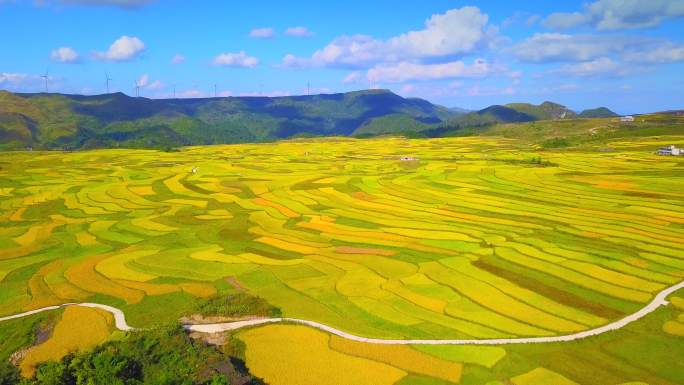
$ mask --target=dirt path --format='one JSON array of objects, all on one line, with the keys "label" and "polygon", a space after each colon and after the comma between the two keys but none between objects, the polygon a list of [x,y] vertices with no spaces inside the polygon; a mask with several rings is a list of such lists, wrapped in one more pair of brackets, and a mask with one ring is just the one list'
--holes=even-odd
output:
[{"label": "dirt path", "polygon": [[[667,296],[679,289],[684,288],[684,280],[659,292],[652,301],[638,311],[621,319],[600,327],[572,334],[559,336],[540,337],[489,339],[435,339],[405,340],[368,338],[356,336],[317,322],[292,318],[264,318],[213,324],[192,324],[184,326],[186,330],[198,332],[214,333],[271,323],[287,322],[306,325],[347,339],[362,342],[378,344],[418,344],[441,345],[490,345],[540,343],[567,342],[585,338],[616,330],[636,321],[657,309],[658,307],[668,305]],[[84,306],[102,309],[114,314],[116,328],[125,331],[133,331],[137,329],[128,326],[125,320],[125,316],[121,310],[107,305],[92,303],[68,303],[57,306],[52,306],[0,318],[1,321],[19,318],[49,310],[53,310],[68,306]]]}]

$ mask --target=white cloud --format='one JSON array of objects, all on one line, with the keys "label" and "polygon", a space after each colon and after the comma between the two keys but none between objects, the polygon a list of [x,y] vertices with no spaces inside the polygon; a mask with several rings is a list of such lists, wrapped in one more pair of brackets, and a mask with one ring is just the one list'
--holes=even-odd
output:
[{"label": "white cloud", "polygon": [[180,64],[186,61],[186,57],[180,54],[177,54],[173,56],[171,60],[171,63],[175,65],[176,64]]},{"label": "white cloud", "polygon": [[627,72],[626,68],[606,57],[602,57],[591,61],[565,65],[558,69],[551,72],[552,74],[583,77],[600,76],[620,76],[626,74]]},{"label": "white cloud", "polygon": [[403,84],[399,91],[402,95],[406,95],[410,94],[415,90],[415,86],[411,84]]},{"label": "white cloud", "polygon": [[37,80],[41,78],[35,75],[31,75],[20,73],[12,73],[2,72],[0,75],[0,84],[5,84],[18,85],[23,83],[29,80]]},{"label": "white cloud", "polygon": [[184,90],[176,94],[176,97],[181,98],[198,98],[205,97],[205,95],[202,91],[195,89],[187,89],[189,90]]},{"label": "white cloud", "polygon": [[567,29],[575,27],[589,22],[587,15],[577,12],[573,12],[571,13],[555,13],[548,16],[542,23],[546,27],[554,29]]},{"label": "white cloud", "polygon": [[[39,75],[20,73],[0,72],[0,88],[15,91],[34,91],[38,90],[43,91],[45,86],[45,79]],[[62,79],[49,76],[50,90],[53,90],[55,86],[53,83],[61,81]]]},{"label": "white cloud", "polygon": [[142,88],[143,88],[148,85],[149,80],[149,76],[148,74],[144,74],[140,76],[136,82],[136,85]]},{"label": "white cloud", "polygon": [[612,58],[617,57],[624,61],[656,64],[680,61],[684,60],[684,47],[668,41],[643,37],[596,35],[574,35],[555,33],[540,33],[526,39],[512,48],[514,54],[522,61],[539,63],[550,62],[585,62],[608,57]]},{"label": "white cloud", "polygon": [[357,83],[363,80],[363,74],[359,71],[355,71],[350,73],[343,79],[343,83],[346,84]]},{"label": "white cloud", "polygon": [[241,51],[237,53],[224,53],[220,54],[213,59],[213,64],[218,66],[235,67],[252,68],[259,64],[259,60],[255,57],[250,56],[245,53],[245,51]]},{"label": "white cloud", "polygon": [[166,86],[159,80],[157,80],[151,81],[150,76],[147,74],[142,74],[135,83],[138,87],[151,90],[156,90],[164,88]]},{"label": "white cloud", "polygon": [[61,47],[52,51],[50,57],[52,61],[63,63],[76,63],[80,61],[80,56],[73,48],[69,47]]},{"label": "white cloud", "polygon": [[478,59],[469,65],[461,61],[455,61],[446,63],[434,64],[419,64],[407,62],[403,62],[394,64],[381,64],[369,69],[367,75],[368,79],[374,82],[388,82],[392,83],[416,80],[422,81],[458,78],[481,78],[489,75],[506,71],[506,67],[499,65],[490,63],[482,59]]},{"label": "white cloud", "polygon": [[665,43],[658,46],[655,46],[642,52],[630,52],[625,55],[625,60],[636,63],[653,64],[671,63],[673,62],[684,61],[684,46],[678,46],[672,43]]},{"label": "white cloud", "polygon": [[309,37],[314,35],[313,32],[312,32],[305,27],[299,26],[295,27],[291,27],[286,29],[285,34],[289,36],[300,37]]},{"label": "white cloud", "polygon": [[156,90],[161,89],[165,87],[164,83],[163,83],[159,80],[155,80],[147,85],[145,88],[152,90]]},{"label": "white cloud", "polygon": [[121,36],[120,38],[113,42],[106,52],[97,52],[93,55],[97,60],[116,61],[125,61],[134,59],[145,50],[145,45],[138,37]]},{"label": "white cloud", "polygon": [[150,4],[156,1],[154,0],[56,0],[59,2],[65,4],[77,5],[98,6],[112,6],[126,9],[130,9],[139,8]]},{"label": "white cloud", "polygon": [[257,28],[251,30],[249,36],[253,38],[266,39],[271,38],[275,35],[273,28]]},{"label": "white cloud", "polygon": [[601,30],[613,30],[657,27],[665,20],[684,16],[684,1],[680,0],[600,0],[584,5],[582,12],[562,13],[554,13],[544,20],[544,25],[550,28],[559,29],[572,28],[581,25],[589,25]]},{"label": "white cloud", "polygon": [[512,87],[497,88],[493,87],[483,87],[476,85],[471,87],[466,91],[469,96],[481,97],[482,96],[491,96],[512,95],[516,93],[516,90]]},{"label": "white cloud", "polygon": [[538,33],[520,43],[514,49],[514,53],[522,60],[530,62],[571,61],[585,61],[594,59],[613,51],[616,47],[611,40],[597,37],[590,35],[573,35],[554,33]]},{"label": "white cloud", "polygon": [[423,60],[454,57],[472,53],[494,42],[497,34],[496,29],[488,25],[488,16],[481,13],[477,7],[465,7],[458,9],[452,9],[443,14],[432,15],[425,23],[425,29],[412,31],[384,40],[380,40],[366,35],[340,36],[308,58],[301,58],[290,54],[285,56],[282,64],[287,67],[296,67],[319,66],[349,68],[364,68],[378,63]]}]

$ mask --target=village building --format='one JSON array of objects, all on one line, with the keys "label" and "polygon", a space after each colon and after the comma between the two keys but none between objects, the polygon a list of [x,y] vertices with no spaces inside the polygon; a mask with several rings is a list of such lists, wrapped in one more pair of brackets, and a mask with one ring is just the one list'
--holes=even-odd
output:
[{"label": "village building", "polygon": [[678,148],[674,145],[670,145],[663,147],[659,148],[656,152],[657,155],[666,156],[679,156],[684,155],[684,149],[680,148]]},{"label": "village building", "polygon": [[634,122],[635,120],[635,118],[633,116],[629,115],[628,116],[624,116],[620,117],[620,122]]}]

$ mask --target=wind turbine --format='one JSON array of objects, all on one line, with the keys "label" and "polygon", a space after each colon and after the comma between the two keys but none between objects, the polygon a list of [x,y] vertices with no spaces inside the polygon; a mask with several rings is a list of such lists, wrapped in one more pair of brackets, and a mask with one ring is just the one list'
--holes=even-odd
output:
[{"label": "wind turbine", "polygon": [[109,77],[107,72],[105,72],[106,80],[106,91],[108,95],[110,91],[109,90],[109,81],[114,79],[112,79]]},{"label": "wind turbine", "polygon": [[310,95],[310,83],[311,82],[307,81],[307,96]]},{"label": "wind turbine", "polygon": [[47,69],[46,70],[45,74],[40,76],[40,77],[45,79],[45,92],[48,93],[48,85],[49,73]]},{"label": "wind turbine", "polygon": [[136,97],[139,97],[139,92],[140,86],[137,81],[138,80],[134,81],[135,87]]},{"label": "wind turbine", "polygon": [[217,85],[215,82],[214,87],[214,97],[217,97]]}]

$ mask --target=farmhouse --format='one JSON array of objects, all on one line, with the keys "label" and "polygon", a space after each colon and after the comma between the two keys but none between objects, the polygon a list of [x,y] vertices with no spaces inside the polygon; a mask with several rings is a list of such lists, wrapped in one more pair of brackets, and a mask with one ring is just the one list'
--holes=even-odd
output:
[{"label": "farmhouse", "polygon": [[668,156],[677,156],[684,155],[684,149],[678,148],[674,145],[671,145],[659,148],[656,152],[657,155]]},{"label": "farmhouse", "polygon": [[634,122],[634,117],[630,115],[626,116],[624,116],[620,117],[620,122]]}]

